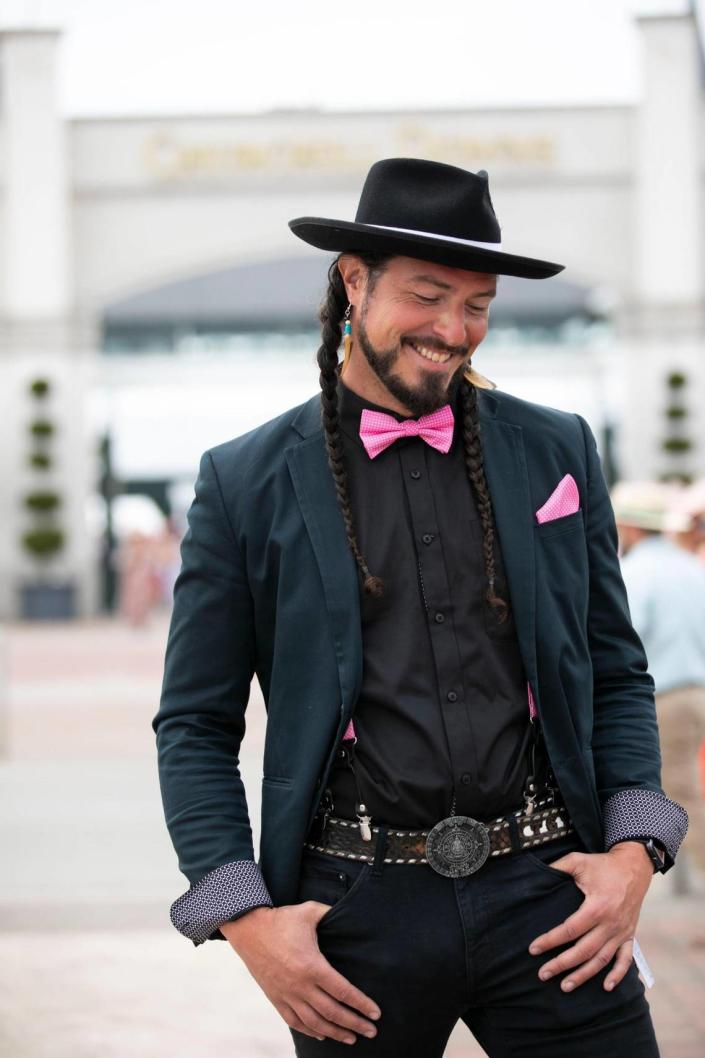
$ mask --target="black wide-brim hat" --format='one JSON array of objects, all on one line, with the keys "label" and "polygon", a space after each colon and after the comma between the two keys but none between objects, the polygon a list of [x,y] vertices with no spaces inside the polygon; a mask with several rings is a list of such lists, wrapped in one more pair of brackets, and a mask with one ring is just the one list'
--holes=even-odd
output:
[{"label": "black wide-brim hat", "polygon": [[338,252],[369,252],[402,255],[473,271],[538,279],[548,278],[563,270],[563,265],[508,252],[502,248],[501,231],[491,202],[486,171],[474,173],[444,163],[412,158],[393,158],[375,162],[367,175],[354,222],[315,217],[299,217],[289,222],[289,228],[302,240],[320,249]]}]

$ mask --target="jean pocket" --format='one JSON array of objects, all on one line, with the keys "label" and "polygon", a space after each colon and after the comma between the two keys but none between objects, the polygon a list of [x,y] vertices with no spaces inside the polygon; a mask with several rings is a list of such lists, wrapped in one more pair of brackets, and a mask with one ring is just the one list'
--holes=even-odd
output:
[{"label": "jean pocket", "polygon": [[574,840],[572,836],[557,839],[554,843],[550,843],[530,849],[520,853],[531,864],[546,874],[566,882],[574,882],[573,876],[568,872],[553,866],[554,862],[574,851],[585,851],[579,840]]},{"label": "jean pocket", "polygon": [[371,872],[372,865],[361,861],[351,861],[328,854],[306,850],[304,854],[301,867],[298,901],[313,900],[331,905],[318,922],[317,929],[319,929],[346,908],[364,885]]}]

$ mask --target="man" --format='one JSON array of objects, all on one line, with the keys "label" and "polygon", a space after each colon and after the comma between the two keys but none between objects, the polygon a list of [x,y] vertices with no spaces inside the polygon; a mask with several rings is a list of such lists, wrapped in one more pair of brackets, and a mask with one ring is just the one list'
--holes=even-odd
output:
[{"label": "man", "polygon": [[621,482],[613,489],[612,499],[622,552],[622,572],[627,590],[631,619],[645,647],[655,685],[655,701],[662,753],[664,784],[689,813],[689,831],[682,851],[688,856],[679,860],[675,881],[682,892],[690,888],[688,873],[680,877],[680,870],[693,864],[705,873],[705,809],[699,771],[698,751],[705,737],[705,567],[686,546],[694,536],[687,491],[654,482]]},{"label": "man", "polygon": [[[354,222],[306,217],[290,222],[293,233],[320,248],[339,252],[321,312],[320,395],[253,432],[204,454],[183,547],[157,730],[165,817],[191,888],[171,908],[174,925],[196,942],[224,934],[291,1029],[298,1056],[340,1054],[342,1040],[378,1056],[440,1057],[454,1025],[461,1016],[489,1055],[590,1055],[657,1054],[649,1012],[632,959],[632,938],[653,870],[671,866],[685,828],[685,813],[661,791],[652,683],[640,642],[629,622],[612,513],[592,434],[583,419],[492,391],[469,361],[485,335],[498,275],[548,278],[562,267],[504,250],[485,174],[418,159],[387,159],[371,167]],[[260,859],[255,863],[245,794],[237,766],[250,680],[256,672],[267,704]]]},{"label": "man", "polygon": [[705,564],[705,478],[699,478],[683,488],[678,503],[678,512],[684,515],[687,523],[686,529],[678,531],[676,538],[678,544],[696,556],[701,564]]}]

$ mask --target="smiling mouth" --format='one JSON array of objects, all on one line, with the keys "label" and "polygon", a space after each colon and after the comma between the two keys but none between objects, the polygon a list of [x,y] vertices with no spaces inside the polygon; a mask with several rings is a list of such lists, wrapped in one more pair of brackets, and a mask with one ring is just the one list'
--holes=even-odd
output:
[{"label": "smiling mouth", "polygon": [[417,353],[424,358],[434,363],[442,364],[448,362],[451,358],[451,353],[442,353],[412,342],[406,343]]}]

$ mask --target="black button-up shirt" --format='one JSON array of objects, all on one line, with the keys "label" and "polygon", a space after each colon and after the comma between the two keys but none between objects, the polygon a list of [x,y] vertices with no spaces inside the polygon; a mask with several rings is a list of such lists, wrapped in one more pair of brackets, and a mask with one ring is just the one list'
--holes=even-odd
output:
[{"label": "black button-up shirt", "polygon": [[[349,477],[349,493],[358,542],[371,572],[383,579],[385,591],[380,599],[361,594],[363,657],[363,681],[353,720],[357,737],[355,765],[362,795],[373,822],[402,827],[430,826],[449,815],[454,791],[456,812],[486,821],[519,807],[529,766],[531,736],[527,687],[512,617],[501,625],[484,599],[487,584],[482,545],[482,529],[464,462],[459,394],[454,408],[455,426],[451,450],[443,455],[417,436],[397,440],[372,461],[359,438],[360,415],[364,407],[406,418],[362,399],[339,382],[341,435]],[[336,816],[353,819],[358,798],[354,778],[343,760],[337,760],[328,779]],[[498,589],[509,599],[498,538],[495,532],[495,563]]]}]

